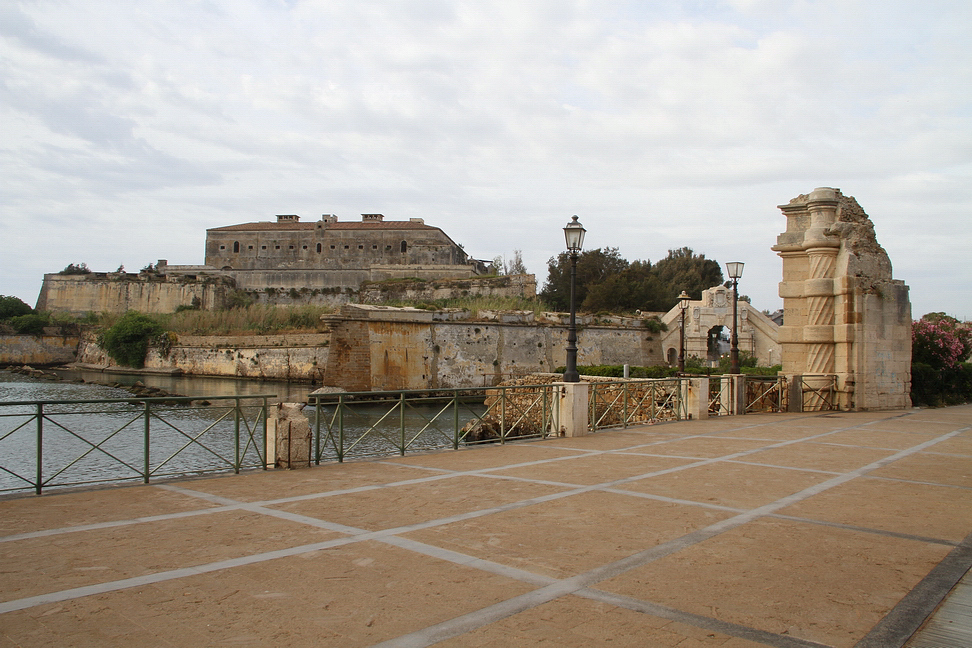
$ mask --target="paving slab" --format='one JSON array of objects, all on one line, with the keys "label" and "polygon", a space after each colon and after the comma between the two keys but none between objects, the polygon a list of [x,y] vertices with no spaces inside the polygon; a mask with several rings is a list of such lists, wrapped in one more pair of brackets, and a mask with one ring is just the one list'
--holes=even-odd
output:
[{"label": "paving slab", "polygon": [[935,610],[955,586],[942,618],[970,609],[956,586],[972,565],[972,405],[930,410],[751,415],[603,430],[589,436],[480,446],[442,452],[321,466],[0,499],[0,646],[654,646],[752,648],[901,648],[927,620],[924,632],[939,637]]}]

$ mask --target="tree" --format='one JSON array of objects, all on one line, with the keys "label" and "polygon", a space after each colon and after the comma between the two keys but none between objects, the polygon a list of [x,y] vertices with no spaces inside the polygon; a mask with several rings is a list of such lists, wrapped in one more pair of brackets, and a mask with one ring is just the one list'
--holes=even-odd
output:
[{"label": "tree", "polygon": [[676,305],[678,295],[683,289],[694,299],[701,299],[702,291],[722,283],[723,276],[720,264],[714,260],[706,259],[704,254],[696,255],[691,248],[683,247],[675,250],[669,250],[666,258],[656,263],[654,269],[664,292],[659,299],[660,310],[666,311]]},{"label": "tree", "polygon": [[0,320],[5,320],[14,317],[28,315],[34,312],[30,306],[17,297],[13,296],[0,295]]},{"label": "tree", "polygon": [[[576,297],[581,311],[592,312],[667,311],[676,305],[679,293],[684,290],[694,299],[700,299],[703,290],[720,284],[723,279],[720,263],[695,254],[690,248],[685,247],[669,251],[667,257],[653,265],[648,261],[637,260],[630,263],[620,257],[615,247],[582,252],[578,260]],[[569,281],[570,263],[566,252],[548,261],[549,277],[540,295],[555,308],[566,311],[569,307]]]},{"label": "tree", "polygon": [[529,274],[522,258],[522,250],[516,248],[513,252],[513,260],[506,264],[505,270],[505,274],[510,275],[514,275]]},{"label": "tree", "polygon": [[[582,251],[578,257],[575,287],[576,304],[583,304],[589,288],[603,282],[609,277],[619,273],[629,266],[628,262],[619,255],[617,247]],[[556,257],[551,257],[548,262],[548,279],[540,294],[541,298],[549,303],[553,308],[564,311],[569,310],[570,304],[570,284],[571,262],[568,252],[562,252]]]}]

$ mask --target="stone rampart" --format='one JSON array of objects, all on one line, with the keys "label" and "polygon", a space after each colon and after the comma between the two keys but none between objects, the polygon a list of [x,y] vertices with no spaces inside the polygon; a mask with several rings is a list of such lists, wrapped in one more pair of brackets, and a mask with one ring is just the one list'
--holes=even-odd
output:
[{"label": "stone rampart", "polygon": [[22,335],[1,335],[0,340],[0,366],[9,365],[29,365],[36,366],[65,364],[75,360],[78,349],[79,337],[75,335],[44,335],[40,336]]},{"label": "stone rampart", "polygon": [[[565,364],[567,327],[547,324],[459,320],[445,321],[436,319],[433,312],[349,304],[343,308],[341,314],[324,318],[331,335],[331,346],[324,383],[354,391],[372,389],[429,389],[491,385],[508,375],[551,372]],[[587,325],[578,330],[578,365],[618,364],[649,365],[661,363],[661,342],[642,325],[630,327]]]},{"label": "stone rampart", "polygon": [[96,273],[81,275],[45,274],[36,306],[37,310],[68,313],[74,315],[104,312],[122,313],[128,310],[165,313],[176,311],[179,306],[195,306],[202,309],[212,309],[222,307],[229,291],[233,290],[232,280],[217,277],[191,278],[183,276],[171,277],[149,273],[123,273]]}]

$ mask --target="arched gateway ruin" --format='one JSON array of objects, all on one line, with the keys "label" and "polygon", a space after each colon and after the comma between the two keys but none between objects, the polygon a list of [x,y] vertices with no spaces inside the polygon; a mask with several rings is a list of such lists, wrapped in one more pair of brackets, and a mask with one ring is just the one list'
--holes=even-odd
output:
[{"label": "arched gateway ruin", "polygon": [[784,302],[784,322],[779,331],[783,371],[788,376],[804,376],[804,383],[812,387],[814,382],[836,379],[837,403],[841,409],[861,410],[910,407],[911,311],[908,286],[892,277],[891,262],[885,250],[878,244],[871,220],[853,197],[843,195],[838,188],[819,188],[807,195],[801,195],[780,207],[787,219],[787,228],[773,248],[783,260],[783,278],[778,291]]}]

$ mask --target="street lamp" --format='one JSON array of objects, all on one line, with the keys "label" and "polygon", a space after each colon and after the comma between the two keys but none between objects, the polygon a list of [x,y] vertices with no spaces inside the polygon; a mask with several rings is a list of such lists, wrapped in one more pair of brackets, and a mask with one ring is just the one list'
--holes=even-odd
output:
[{"label": "street lamp", "polygon": [[685,322],[685,314],[691,298],[687,293],[683,290],[677,299],[680,310],[680,328],[679,345],[678,370],[680,373],[685,371],[685,338],[684,334]]},{"label": "street lamp", "polygon": [[738,280],[742,276],[744,263],[740,262],[727,262],[726,265],[729,276],[732,280],[733,294],[732,302],[733,308],[733,317],[730,354],[730,374],[740,374],[737,325]]},{"label": "street lamp", "polygon": [[586,231],[575,214],[572,219],[564,228],[567,250],[571,260],[570,289],[570,314],[566,353],[566,369],[563,375],[564,382],[579,382],[579,376],[576,363],[577,359],[575,307],[575,296],[576,266],[578,257],[581,251]]}]

